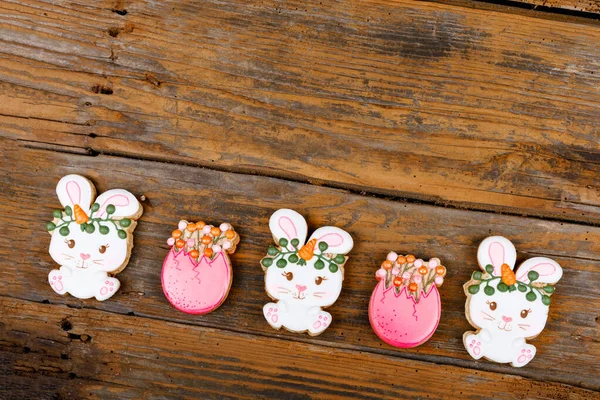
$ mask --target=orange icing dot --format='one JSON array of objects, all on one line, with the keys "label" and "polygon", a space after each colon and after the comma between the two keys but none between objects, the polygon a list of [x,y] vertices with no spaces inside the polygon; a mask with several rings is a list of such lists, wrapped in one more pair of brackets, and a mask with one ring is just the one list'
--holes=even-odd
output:
[{"label": "orange icing dot", "polygon": [[206,224],[206,223],[202,221],[198,221],[197,223],[196,221],[196,225],[195,223],[197,229],[202,229]]},{"label": "orange icing dot", "polygon": [[413,282],[409,286],[409,290],[415,292],[417,290],[418,286],[417,284]]},{"label": "orange icing dot", "polygon": [[439,275],[444,275],[446,272],[446,268],[443,266],[437,266],[436,269],[436,274]]},{"label": "orange icing dot", "polygon": [[226,231],[226,235],[225,233],[227,239],[233,239],[235,236],[235,231],[231,230]]},{"label": "orange icing dot", "polygon": [[428,268],[424,266],[423,266],[419,268],[418,271],[421,275],[426,275],[428,272]]},{"label": "orange icing dot", "polygon": [[180,238],[182,236],[182,232],[179,230],[174,230],[172,233],[172,237],[176,239]]},{"label": "orange icing dot", "polygon": [[207,257],[211,257],[213,253],[213,250],[210,248],[205,248],[204,251],[204,255]]},{"label": "orange icing dot", "polygon": [[399,256],[396,261],[397,263],[401,265],[401,264],[405,264],[407,261],[406,257],[402,256]]},{"label": "orange icing dot", "polygon": [[184,240],[180,239],[178,239],[175,244],[177,248],[182,248],[186,245],[185,244]]},{"label": "orange icing dot", "polygon": [[404,280],[400,277],[395,277],[393,281],[393,284],[397,287],[401,285],[403,281]]},{"label": "orange icing dot", "polygon": [[212,243],[212,238],[209,236],[203,236],[201,240],[202,244],[207,245],[211,243]]},{"label": "orange icing dot", "polygon": [[382,263],[382,268],[386,270],[390,270],[392,268],[393,264],[391,261],[387,260]]},{"label": "orange icing dot", "polygon": [[186,228],[189,232],[193,232],[197,229],[196,224],[193,223],[189,223]]},{"label": "orange icing dot", "polygon": [[218,227],[215,227],[211,228],[211,234],[214,236],[219,236],[221,232],[221,231]]},{"label": "orange icing dot", "polygon": [[198,258],[199,256],[199,251],[197,250],[193,250],[189,252],[189,255],[193,258]]},{"label": "orange icing dot", "polygon": [[407,262],[410,263],[414,263],[414,262],[416,259],[414,255],[407,255],[406,258]]}]

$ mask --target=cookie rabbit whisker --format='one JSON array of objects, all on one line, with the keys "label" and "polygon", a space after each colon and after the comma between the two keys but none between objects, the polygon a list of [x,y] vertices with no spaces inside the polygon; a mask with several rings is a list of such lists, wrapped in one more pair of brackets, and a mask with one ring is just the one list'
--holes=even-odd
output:
[{"label": "cookie rabbit whisker", "polygon": [[483,318],[485,318],[487,320],[491,320],[495,321],[496,319],[492,316],[483,311],[480,312],[483,314]]}]

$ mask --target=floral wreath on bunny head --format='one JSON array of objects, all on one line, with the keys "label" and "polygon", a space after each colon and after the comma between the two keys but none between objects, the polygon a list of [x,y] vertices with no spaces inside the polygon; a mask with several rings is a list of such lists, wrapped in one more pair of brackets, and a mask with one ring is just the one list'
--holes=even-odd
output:
[{"label": "floral wreath on bunny head", "polygon": [[[335,273],[340,269],[343,281],[344,271],[343,267],[348,258],[345,254],[353,247],[352,238],[345,232],[340,229],[332,227],[324,227],[317,230],[305,244],[307,232],[307,225],[303,217],[294,211],[282,209],[273,214],[269,223],[278,247],[269,246],[266,257],[261,260],[261,265],[265,271],[274,264],[279,268],[283,269],[290,264],[296,264],[303,267],[312,260],[312,266],[317,270],[323,270],[326,266],[331,273]],[[296,213],[297,221],[293,221],[286,213]],[[335,254],[337,250],[341,254]],[[338,230],[333,233],[332,229]]]},{"label": "floral wreath on bunny head", "polygon": [[550,296],[555,292],[553,284],[559,281],[562,276],[562,269],[558,263],[551,259],[543,257],[536,257],[529,259],[521,264],[515,274],[513,270],[516,262],[516,250],[514,246],[508,239],[498,236],[486,238],[480,245],[478,249],[478,261],[482,271],[475,271],[472,275],[472,279],[465,286],[467,295],[475,295],[481,291],[488,296],[493,296],[497,289],[500,293],[517,291],[524,294],[525,299],[530,303],[540,299],[544,305],[549,306],[551,302]]}]

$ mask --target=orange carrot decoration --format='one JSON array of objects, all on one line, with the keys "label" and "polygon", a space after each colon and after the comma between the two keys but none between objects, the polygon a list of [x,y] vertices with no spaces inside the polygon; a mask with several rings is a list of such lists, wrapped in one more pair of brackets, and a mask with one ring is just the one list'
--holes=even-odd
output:
[{"label": "orange carrot decoration", "polygon": [[306,261],[308,261],[312,258],[314,254],[314,250],[317,242],[317,239],[312,239],[301,248],[298,252],[298,256]]},{"label": "orange carrot decoration", "polygon": [[501,278],[502,282],[509,286],[514,285],[516,282],[516,278],[514,273],[510,267],[506,264],[502,264],[501,269]]},{"label": "orange carrot decoration", "polygon": [[75,220],[77,224],[87,223],[89,219],[88,215],[86,214],[78,204],[74,204],[74,212]]}]

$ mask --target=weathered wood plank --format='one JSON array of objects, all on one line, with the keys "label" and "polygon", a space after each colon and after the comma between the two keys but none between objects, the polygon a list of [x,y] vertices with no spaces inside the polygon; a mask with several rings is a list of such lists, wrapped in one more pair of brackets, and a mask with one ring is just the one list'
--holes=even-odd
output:
[{"label": "weathered wood plank", "polygon": [[78,152],[94,151],[199,165],[241,172],[253,172],[369,192],[471,208],[600,223],[598,115],[600,97],[598,68],[600,33],[597,27],[429,2],[396,1],[286,2],[256,1],[152,2],[76,1],[68,2],[30,0],[17,2],[0,1],[0,135]]},{"label": "weathered wood plank", "polygon": [[[6,178],[0,184],[0,223],[4,228],[0,243],[0,262],[3,266],[5,279],[0,282],[0,295],[63,304],[73,307],[91,307],[122,314],[132,313],[153,318],[358,350],[468,367],[575,385],[600,390],[600,378],[595,367],[600,356],[598,312],[600,305],[600,228],[398,202],[350,194],[343,191],[264,177],[233,174],[191,167],[105,156],[92,157],[22,148],[5,139],[0,139],[4,155],[0,171]],[[533,255],[551,256],[564,266],[565,276],[558,285],[546,331],[532,342],[539,348],[539,355],[524,369],[470,360],[462,344],[462,333],[470,328],[464,316],[464,297],[462,286],[476,267],[476,250],[480,240],[491,234],[504,234],[516,243],[520,261]],[[129,267],[118,276],[123,286],[118,294],[107,302],[83,301],[54,294],[47,283],[47,272],[56,266],[46,251],[50,239],[43,231],[44,224],[59,203],[55,196],[55,185],[59,178],[67,173],[79,173],[93,179],[100,191],[113,187],[125,188],[146,197],[144,214],[135,232],[135,245]],[[268,299],[259,262],[272,240],[267,224],[270,213],[281,207],[294,208],[308,217],[312,229],[329,222],[344,228],[354,236],[356,245],[346,269],[344,287],[341,297],[331,309],[334,321],[328,331],[316,338],[271,330],[262,315],[262,306]],[[374,273],[390,249],[414,253],[425,258],[440,257],[449,270],[442,290],[443,314],[439,329],[429,342],[416,349],[398,351],[382,343],[370,329],[367,314],[368,301],[375,284]],[[218,311],[203,317],[194,317],[174,310],[164,297],[160,282],[160,270],[168,249],[166,239],[180,218],[199,219],[232,223],[243,239],[233,257],[234,279],[230,295]]]},{"label": "weathered wood plank", "polygon": [[537,6],[541,6],[551,8],[555,8],[576,11],[591,13],[600,13],[600,0],[516,0],[519,2],[530,4]]},{"label": "weathered wood plank", "polygon": [[[122,316],[99,311],[40,304],[0,297],[0,354],[9,361],[0,367],[11,375],[9,382],[23,375],[52,377],[50,390],[61,396],[63,390],[70,390],[74,397],[89,398],[201,398],[348,398],[371,399],[394,398],[445,398],[454,393],[465,399],[484,398],[512,399],[517,398],[548,398],[589,399],[598,393],[566,385],[538,382],[513,376],[487,372],[477,372],[467,369],[362,352],[350,351],[271,338],[263,338],[231,332],[158,321],[146,318]],[[55,394],[32,386],[33,391],[49,397]]]}]

